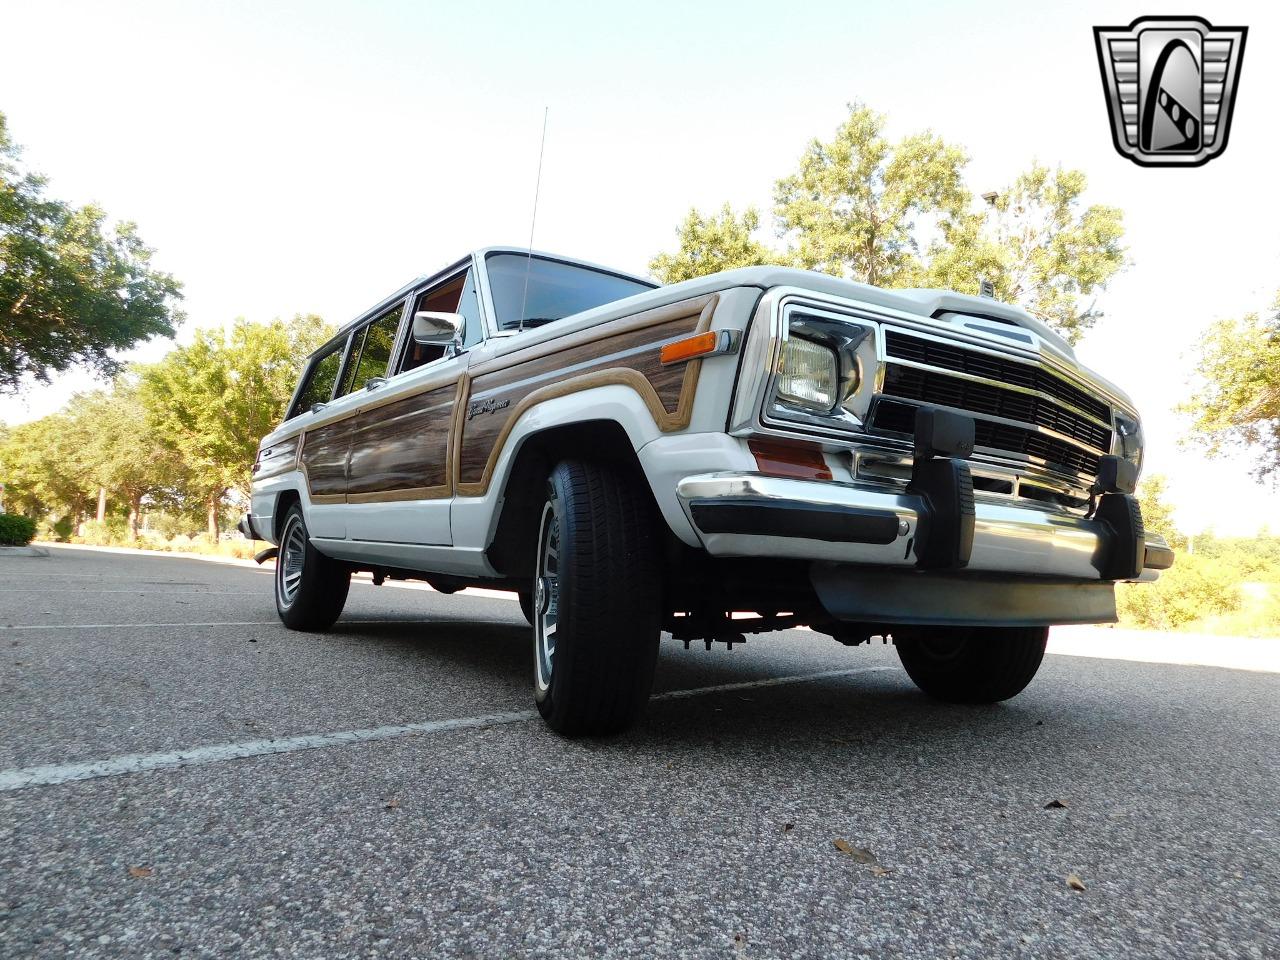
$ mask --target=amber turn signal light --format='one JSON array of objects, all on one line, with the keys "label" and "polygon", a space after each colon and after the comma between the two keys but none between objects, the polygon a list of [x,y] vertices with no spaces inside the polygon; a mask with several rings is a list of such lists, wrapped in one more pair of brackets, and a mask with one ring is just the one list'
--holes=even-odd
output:
[{"label": "amber turn signal light", "polygon": [[716,352],[719,344],[719,334],[713,330],[664,344],[660,349],[660,359],[662,363],[667,364],[690,360]]},{"label": "amber turn signal light", "polygon": [[833,476],[823,457],[821,449],[817,446],[796,444],[762,439],[750,439],[748,445],[761,472],[773,476],[804,479],[831,480]]}]

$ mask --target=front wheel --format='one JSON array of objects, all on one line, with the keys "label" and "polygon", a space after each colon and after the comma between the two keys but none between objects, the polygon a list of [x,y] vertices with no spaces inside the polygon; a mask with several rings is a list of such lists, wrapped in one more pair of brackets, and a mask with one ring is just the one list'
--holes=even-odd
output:
[{"label": "front wheel", "polygon": [[1023,690],[1035,676],[1044,656],[1048,635],[1048,627],[917,627],[893,633],[899,657],[908,675],[923,692],[939,700],[957,703],[993,703],[1011,698]]},{"label": "front wheel", "polygon": [[346,565],[323,555],[311,544],[301,507],[295,503],[288,512],[281,529],[275,575],[275,598],[278,615],[287,628],[304,631],[323,631],[332,626],[342,612],[350,586],[350,570]]},{"label": "front wheel", "polygon": [[557,465],[550,475],[539,526],[533,598],[535,700],[542,716],[553,729],[565,736],[608,735],[622,731],[638,717],[649,696],[656,665],[660,633],[660,597],[655,520],[647,491],[632,477],[610,466],[567,460]]}]

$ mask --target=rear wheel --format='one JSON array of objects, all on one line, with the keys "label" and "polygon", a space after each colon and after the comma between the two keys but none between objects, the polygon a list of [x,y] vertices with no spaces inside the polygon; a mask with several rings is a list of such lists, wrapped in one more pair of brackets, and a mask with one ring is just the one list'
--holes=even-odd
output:
[{"label": "rear wheel", "polygon": [[1044,656],[1048,634],[1048,627],[920,627],[893,634],[901,662],[914,683],[925,693],[939,700],[958,703],[993,703],[1011,698],[1023,690],[1034,677]]},{"label": "rear wheel", "polygon": [[660,602],[655,525],[647,492],[629,476],[610,466],[567,460],[557,465],[548,478],[546,499],[539,524],[533,600],[535,698],[541,715],[552,728],[566,736],[615,734],[630,725],[640,714],[649,696],[657,659],[660,631]]},{"label": "rear wheel", "polygon": [[275,584],[276,607],[281,621],[290,629],[306,631],[326,631],[341,614],[349,591],[350,571],[347,566],[320,553],[311,543],[300,505],[294,504],[287,513],[281,531],[276,567]]}]

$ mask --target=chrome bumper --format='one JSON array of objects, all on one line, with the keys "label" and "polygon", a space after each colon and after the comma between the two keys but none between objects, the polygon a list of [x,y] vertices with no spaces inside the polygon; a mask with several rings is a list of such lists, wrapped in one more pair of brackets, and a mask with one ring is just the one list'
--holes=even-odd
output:
[{"label": "chrome bumper", "polygon": [[[908,568],[916,566],[913,544],[922,506],[918,496],[857,484],[782,478],[748,473],[716,473],[687,477],[677,485],[679,500],[709,554],[725,557],[770,557]],[[1027,506],[977,501],[973,545],[966,573],[989,573],[1099,581],[1098,560],[1109,547],[1107,532],[1101,523]],[[1159,535],[1147,534],[1143,581],[1153,580],[1172,563],[1172,553]]]}]

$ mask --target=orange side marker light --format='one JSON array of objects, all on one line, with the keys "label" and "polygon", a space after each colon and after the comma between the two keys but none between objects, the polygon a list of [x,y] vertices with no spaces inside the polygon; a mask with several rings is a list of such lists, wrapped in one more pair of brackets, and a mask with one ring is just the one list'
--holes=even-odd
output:
[{"label": "orange side marker light", "polygon": [[660,359],[663,364],[677,363],[690,360],[716,352],[719,345],[719,334],[713,330],[703,333],[683,338],[663,345],[660,349]]}]

